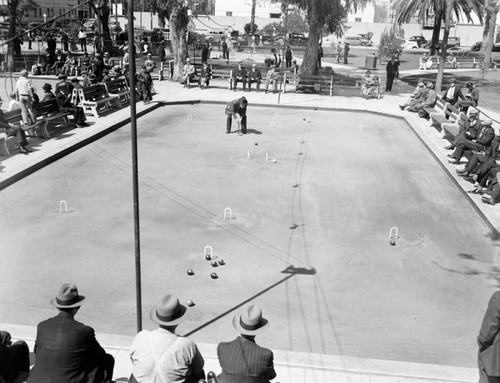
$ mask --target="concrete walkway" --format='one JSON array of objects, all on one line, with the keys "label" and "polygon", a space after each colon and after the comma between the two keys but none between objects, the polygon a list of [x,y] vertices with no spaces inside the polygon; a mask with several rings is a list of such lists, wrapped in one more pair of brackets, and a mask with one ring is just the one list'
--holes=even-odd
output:
[{"label": "concrete walkway", "polygon": [[[398,105],[406,99],[409,95],[386,95],[380,100],[373,99],[367,100],[361,97],[327,96],[313,94],[289,93],[283,95],[258,93],[229,92],[222,87],[203,90],[196,88],[187,90],[178,84],[167,81],[154,83],[158,92],[153,103],[147,105],[137,104],[138,114],[146,113],[164,104],[200,102],[211,103],[223,103],[244,95],[249,101],[250,111],[253,105],[271,106],[282,108],[316,108],[381,114],[398,118],[415,132],[449,176],[463,192],[464,197],[492,229],[496,231],[500,230],[500,214],[498,208],[482,203],[479,196],[467,193],[473,186],[455,174],[456,166],[448,163],[444,146],[448,144],[430,124],[412,113],[399,111]],[[364,359],[350,357],[289,352],[274,350],[276,367],[278,374],[277,382],[477,382],[477,370],[468,368]],[[126,108],[97,119],[89,119],[92,124],[89,128],[68,130],[55,139],[40,139],[33,142],[35,152],[29,155],[14,155],[8,158],[2,158],[0,164],[0,190],[42,167],[122,126],[130,120],[130,110]],[[116,359],[115,379],[127,378],[130,373],[130,364],[128,360],[127,350],[132,341],[132,337],[98,333],[98,339]],[[32,350],[36,328],[8,324],[0,324],[0,328],[11,332],[14,338],[28,340]],[[200,348],[206,360],[206,371],[220,372],[216,354],[216,344],[201,344]],[[500,114],[493,111],[487,111],[494,118],[500,120]]]}]

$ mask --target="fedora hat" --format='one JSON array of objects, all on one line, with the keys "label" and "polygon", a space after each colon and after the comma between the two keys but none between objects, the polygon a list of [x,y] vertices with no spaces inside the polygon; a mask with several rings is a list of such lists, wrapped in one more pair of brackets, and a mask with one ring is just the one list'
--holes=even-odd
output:
[{"label": "fedora hat", "polygon": [[45,83],[42,88],[43,90],[50,91],[52,89],[52,85],[48,83]]},{"label": "fedora hat", "polygon": [[250,305],[245,308],[240,314],[233,317],[233,326],[240,334],[245,335],[255,335],[259,334],[263,332],[268,328],[269,324],[268,320],[262,316],[262,311],[260,307],[256,305]]},{"label": "fedora hat", "polygon": [[469,115],[476,115],[478,114],[478,110],[474,108],[469,108]]},{"label": "fedora hat", "polygon": [[152,321],[160,325],[171,326],[177,325],[183,321],[187,310],[186,306],[181,305],[176,295],[171,294],[167,294],[162,297],[160,301],[156,306],[150,313],[150,317]]},{"label": "fedora hat", "polygon": [[78,290],[76,285],[72,283],[64,283],[60,288],[56,297],[52,298],[50,302],[53,307],[60,308],[75,308],[80,306],[85,298],[85,296],[79,295]]},{"label": "fedora hat", "polygon": [[491,119],[487,119],[485,120],[480,123],[484,126],[491,126],[493,122],[492,121]]}]

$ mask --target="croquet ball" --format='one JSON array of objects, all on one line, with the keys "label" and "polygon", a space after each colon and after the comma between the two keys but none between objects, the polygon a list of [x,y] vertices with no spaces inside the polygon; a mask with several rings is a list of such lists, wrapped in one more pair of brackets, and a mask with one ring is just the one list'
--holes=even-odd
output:
[{"label": "croquet ball", "polygon": [[210,254],[206,254],[205,257],[206,260],[211,260],[211,255]]},{"label": "croquet ball", "polygon": [[213,279],[217,279],[218,277],[218,275],[214,272],[215,273],[211,273],[211,278]]},{"label": "croquet ball", "polygon": [[187,302],[186,302],[189,307],[191,307],[195,305],[195,303],[191,300],[187,300]]},{"label": "croquet ball", "polygon": [[216,377],[214,372],[213,371],[209,371],[207,375],[207,379],[215,379]]},{"label": "croquet ball", "polygon": [[214,260],[214,262],[213,260],[211,264],[213,267],[217,267],[218,266],[218,262]]},{"label": "croquet ball", "polygon": [[219,259],[218,263],[220,264],[218,265],[225,265],[225,261],[223,259]]},{"label": "croquet ball", "polygon": [[278,162],[277,159],[273,159],[272,162],[277,163]]},{"label": "croquet ball", "polygon": [[194,275],[194,271],[192,269],[188,269],[187,272],[187,274],[191,276]]},{"label": "croquet ball", "polygon": [[258,146],[258,143],[254,143],[255,146]]},{"label": "croquet ball", "polygon": [[395,240],[391,240],[390,243],[391,246],[395,246],[396,245],[396,241]]}]

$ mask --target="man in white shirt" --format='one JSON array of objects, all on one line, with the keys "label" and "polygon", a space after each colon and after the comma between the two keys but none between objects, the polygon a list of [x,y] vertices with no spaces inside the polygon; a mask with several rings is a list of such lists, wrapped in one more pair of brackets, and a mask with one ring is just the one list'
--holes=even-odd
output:
[{"label": "man in white shirt", "polygon": [[147,54],[147,59],[145,60],[144,65],[148,71],[149,72],[151,73],[154,69],[156,66],[155,62],[152,59],[152,54],[150,53]]},{"label": "man in white shirt", "polygon": [[22,116],[24,124],[30,125],[36,123],[36,114],[33,105],[34,94],[33,89],[31,82],[28,78],[28,71],[24,69],[20,71],[20,76],[16,83],[16,91],[18,95],[18,99],[21,107]]},{"label": "man in white shirt", "polygon": [[80,41],[81,51],[84,52],[82,51],[86,52],[87,50],[86,33],[84,29],[82,27],[78,33],[78,38]]},{"label": "man in white shirt", "polygon": [[131,382],[146,383],[170,383],[183,382],[196,383],[201,379],[205,379],[204,366],[204,360],[195,343],[187,337],[181,337],[175,334],[176,327],[183,321],[187,310],[185,306],[180,304],[178,298],[172,294],[166,294],[151,312],[150,316],[152,321],[160,326],[154,331],[143,330],[137,334],[130,349],[130,357],[132,365],[132,373]]},{"label": "man in white shirt", "polygon": [[187,59],[186,57],[186,62],[183,68],[182,77],[182,82],[180,82],[189,88],[192,80],[193,82],[196,74],[196,71],[194,65],[193,66],[190,62],[189,56]]}]

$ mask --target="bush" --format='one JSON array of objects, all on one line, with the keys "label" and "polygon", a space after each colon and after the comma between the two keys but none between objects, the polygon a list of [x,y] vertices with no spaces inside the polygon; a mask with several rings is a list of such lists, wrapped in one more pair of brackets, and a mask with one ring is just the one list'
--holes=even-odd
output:
[{"label": "bush", "polygon": [[254,22],[253,26],[251,23],[246,23],[244,27],[244,31],[246,35],[252,35],[258,32],[258,27]]},{"label": "bush", "polygon": [[388,58],[395,54],[399,54],[402,50],[402,43],[401,39],[397,36],[394,28],[392,27],[388,32],[386,28],[382,33],[380,39],[379,48],[378,53],[381,60],[384,58]]}]

